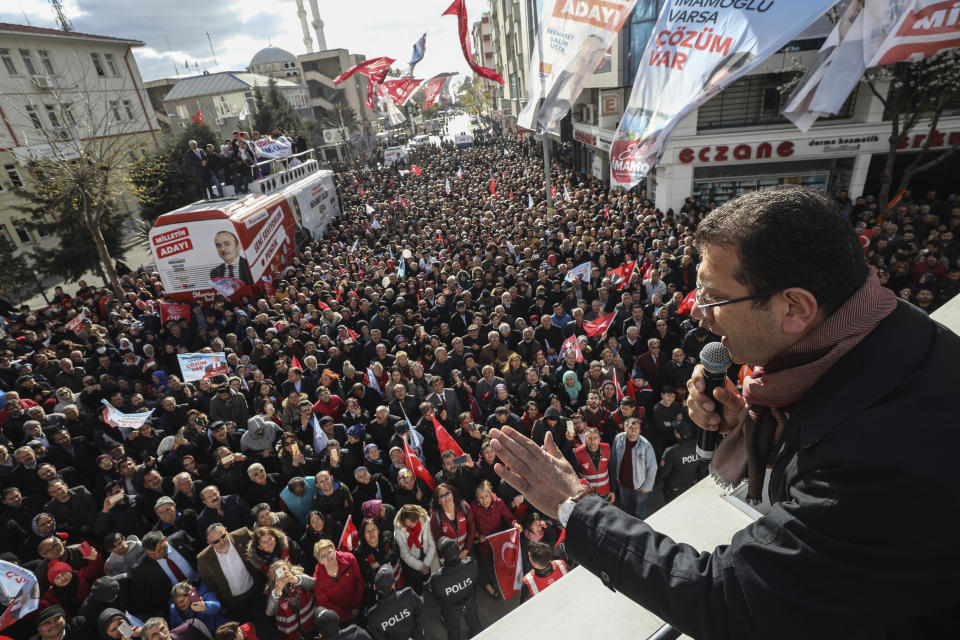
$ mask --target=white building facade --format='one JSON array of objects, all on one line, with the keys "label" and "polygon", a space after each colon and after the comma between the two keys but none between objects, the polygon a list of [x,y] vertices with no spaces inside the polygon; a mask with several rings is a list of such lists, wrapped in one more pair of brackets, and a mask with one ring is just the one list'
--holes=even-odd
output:
[{"label": "white building facade", "polygon": [[[131,49],[144,45],[136,40],[11,24],[0,24],[0,195],[0,250],[18,254],[34,242],[52,243],[52,236],[25,229],[22,223],[27,215],[13,209],[20,199],[12,192],[27,180],[24,166],[30,156],[61,157],[65,148],[78,148],[91,137],[125,137],[131,160],[140,157],[156,144],[157,123]],[[121,209],[131,213],[137,208],[132,194],[124,193],[117,199]]]}]

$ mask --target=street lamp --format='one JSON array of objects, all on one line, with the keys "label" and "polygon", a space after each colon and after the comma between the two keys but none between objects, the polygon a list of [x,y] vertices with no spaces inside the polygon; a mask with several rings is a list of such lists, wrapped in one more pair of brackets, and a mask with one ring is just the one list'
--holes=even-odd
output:
[{"label": "street lamp", "polygon": [[50,302],[48,298],[44,287],[40,279],[38,271],[34,269],[32,273],[37,284],[41,294],[45,302],[49,306]]}]

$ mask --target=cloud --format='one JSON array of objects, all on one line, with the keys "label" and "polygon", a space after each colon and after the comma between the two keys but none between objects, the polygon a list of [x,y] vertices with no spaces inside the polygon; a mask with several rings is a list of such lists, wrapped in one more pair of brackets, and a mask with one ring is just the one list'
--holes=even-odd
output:
[{"label": "cloud", "polygon": [[[294,0],[233,0],[229,3],[188,0],[139,1],[119,0],[65,0],[65,10],[77,31],[142,40],[147,45],[133,50],[144,80],[174,76],[176,68],[184,75],[184,62],[214,71],[244,69],[257,51],[271,44],[286,49],[296,55],[306,52]],[[427,49],[425,59],[417,66],[417,76],[426,78],[445,71],[469,72],[459,46],[456,18],[440,14],[449,6],[450,0],[419,0],[413,3],[399,3],[394,0],[367,0],[360,3],[318,0],[328,48],[344,48],[367,57],[390,56],[397,60],[396,66],[404,67],[410,56],[413,43],[427,31]],[[0,21],[24,24],[24,13],[34,26],[56,28],[54,13],[47,0],[18,0],[22,12],[10,10],[9,3],[0,13]],[[487,6],[486,0],[466,0],[471,22],[478,19]],[[213,61],[207,36],[209,31],[218,64]],[[310,1],[303,1],[310,21]]]}]

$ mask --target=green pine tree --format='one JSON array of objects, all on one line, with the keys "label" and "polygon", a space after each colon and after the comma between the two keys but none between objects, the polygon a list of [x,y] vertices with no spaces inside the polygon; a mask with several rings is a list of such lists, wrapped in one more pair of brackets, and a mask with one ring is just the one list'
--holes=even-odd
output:
[{"label": "green pine tree", "polygon": [[253,115],[253,120],[256,128],[264,135],[269,135],[275,128],[279,127],[288,131],[293,130],[299,131],[302,127],[301,119],[291,104],[280,92],[275,79],[271,79],[267,88],[258,87],[255,93],[255,109]]},{"label": "green pine tree", "polygon": [[169,146],[146,158],[133,163],[127,180],[140,205],[142,218],[151,223],[160,215],[195,201],[201,197],[200,192],[192,171],[185,160],[185,155],[189,140],[196,140],[202,149],[209,143],[219,149],[217,134],[209,127],[191,122]]},{"label": "green pine tree", "polygon": [[[67,281],[77,281],[84,273],[102,269],[97,252],[91,250],[89,242],[78,241],[91,236],[82,216],[77,215],[89,193],[97,190],[97,185],[63,179],[57,163],[49,161],[35,161],[26,166],[31,180],[25,182],[25,186],[16,190],[16,194],[25,199],[27,204],[15,204],[13,208],[30,216],[24,224],[26,228],[42,233],[54,233],[61,241],[48,248],[36,244],[29,250],[35,269],[45,275],[60,277]],[[125,252],[123,243],[126,215],[117,210],[115,200],[107,194],[99,226],[109,254],[115,260],[121,259]]]}]

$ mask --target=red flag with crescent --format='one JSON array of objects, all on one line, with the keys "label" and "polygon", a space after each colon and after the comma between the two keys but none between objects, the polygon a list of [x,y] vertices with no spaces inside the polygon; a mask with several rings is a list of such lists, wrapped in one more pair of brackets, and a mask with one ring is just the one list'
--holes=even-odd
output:
[{"label": "red flag with crescent", "polygon": [[505,600],[508,600],[518,593],[522,584],[522,565],[520,561],[519,534],[515,527],[504,531],[486,536],[487,540],[491,546],[494,560],[495,573],[500,590]]}]

